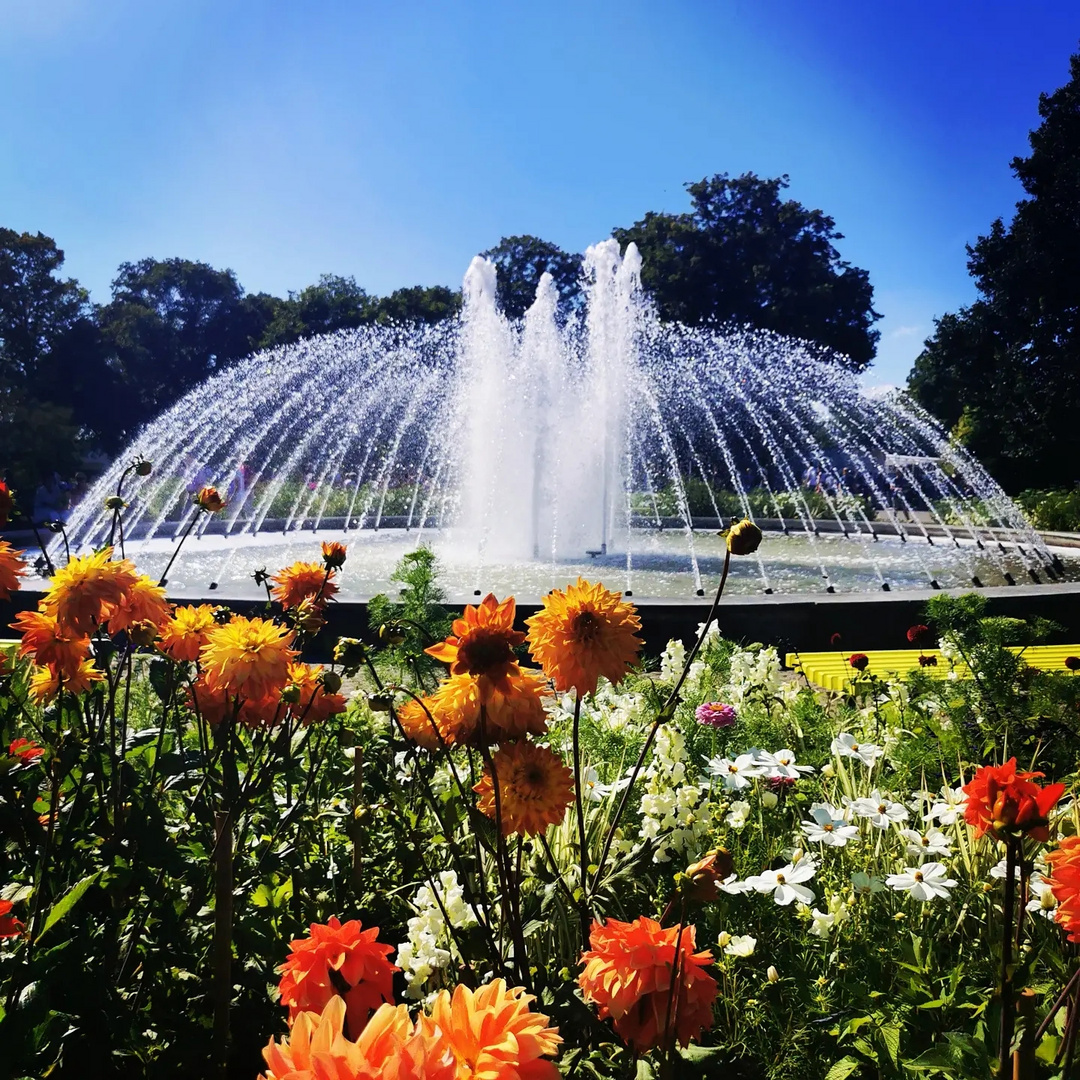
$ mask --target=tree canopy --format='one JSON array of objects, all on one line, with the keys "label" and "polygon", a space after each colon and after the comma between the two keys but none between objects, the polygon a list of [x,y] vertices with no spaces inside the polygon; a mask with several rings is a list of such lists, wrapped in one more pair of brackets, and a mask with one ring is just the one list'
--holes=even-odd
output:
[{"label": "tree canopy", "polygon": [[968,247],[968,267],[979,294],[974,304],[941,318],[916,361],[908,384],[913,395],[952,429],[1007,488],[1073,483],[1080,475],[1076,464],[1080,447],[1080,54],[1072,56],[1069,82],[1053,93],[1039,96],[1040,126],[1029,135],[1031,154],[1014,158],[1010,166],[1025,191],[1010,224],[995,219],[988,233]]},{"label": "tree canopy", "polygon": [[738,323],[804,338],[845,355],[857,371],[871,362],[880,334],[872,326],[880,316],[873,309],[873,291],[867,272],[841,260],[833,243],[842,239],[832,217],[781,196],[790,183],[787,176],[765,180],[750,172],[734,178],[720,173],[687,185],[693,209],[681,214],[651,212],[631,227],[612,231],[620,243],[636,242],[643,258],[642,281],[655,300],[661,317],[686,323]]},{"label": "tree canopy", "polygon": [[581,293],[581,256],[569,254],[554,244],[530,235],[502,237],[498,244],[481,254],[496,265],[498,302],[505,315],[510,318],[521,318],[534,301],[537,285],[545,272],[550,274],[563,304],[572,306],[578,303]]}]

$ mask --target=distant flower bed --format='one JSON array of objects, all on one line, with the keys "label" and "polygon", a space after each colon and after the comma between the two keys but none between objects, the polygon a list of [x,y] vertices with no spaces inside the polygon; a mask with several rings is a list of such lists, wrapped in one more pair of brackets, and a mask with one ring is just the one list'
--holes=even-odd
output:
[{"label": "distant flower bed", "polygon": [[[1072,672],[1036,673],[1004,645],[1037,641],[1045,625],[986,618],[980,597],[936,598],[898,646],[939,647],[946,678],[889,679],[832,635],[852,674],[843,692],[821,692],[783,669],[775,649],[722,638],[707,605],[694,641],[670,641],[650,660],[637,611],[618,594],[580,579],[548,594],[539,612],[519,624],[513,599],[488,596],[453,619],[442,607],[432,553],[419,548],[398,567],[399,597],[374,599],[365,638],[322,641],[346,548],[327,542],[311,561],[253,575],[266,592],[265,608],[242,615],[214,605],[176,606],[123,555],[123,501],[116,495],[112,544],[53,568],[45,598],[14,620],[21,640],[0,674],[0,940],[0,1034],[13,1075],[115,1074],[116,1061],[138,1062],[130,1075],[319,1078],[771,1077],[961,1076],[1037,1075],[1073,1068],[1080,1006],[1072,941],[1080,940],[1080,813],[1075,794],[1080,683]],[[26,558],[0,542],[0,598],[16,600]],[[761,531],[744,521],[727,533],[727,567],[757,549]],[[204,488],[187,508],[191,521],[227,509],[219,493]]]}]

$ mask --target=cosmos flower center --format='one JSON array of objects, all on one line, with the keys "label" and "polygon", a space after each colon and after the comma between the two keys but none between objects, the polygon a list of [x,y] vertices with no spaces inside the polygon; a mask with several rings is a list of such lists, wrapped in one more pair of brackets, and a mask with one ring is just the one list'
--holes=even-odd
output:
[{"label": "cosmos flower center", "polygon": [[785,876],[781,873],[777,873],[776,878],[777,884],[781,885],[785,884]]},{"label": "cosmos flower center", "polygon": [[832,823],[828,823],[823,826],[823,830],[827,832],[831,832],[834,830],[834,826]]},{"label": "cosmos flower center", "polygon": [[916,871],[913,877],[916,882],[922,882],[924,879],[923,875],[920,871]]},{"label": "cosmos flower center", "polygon": [[878,812],[882,814],[886,813],[888,808],[886,804],[878,804]]}]

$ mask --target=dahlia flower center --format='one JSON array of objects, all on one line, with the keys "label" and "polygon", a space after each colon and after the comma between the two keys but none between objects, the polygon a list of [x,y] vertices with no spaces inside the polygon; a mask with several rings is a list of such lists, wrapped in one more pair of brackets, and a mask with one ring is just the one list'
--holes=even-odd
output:
[{"label": "dahlia flower center", "polygon": [[572,624],[573,637],[575,641],[586,643],[593,641],[601,631],[602,622],[593,611],[587,609],[579,612],[574,618]]},{"label": "dahlia flower center", "polygon": [[523,777],[526,784],[539,787],[544,781],[546,773],[537,765],[531,765],[524,770]]},{"label": "dahlia flower center", "polygon": [[458,657],[471,674],[480,674],[502,665],[513,662],[514,655],[506,638],[501,632],[479,630],[470,633],[463,644],[459,646]]}]

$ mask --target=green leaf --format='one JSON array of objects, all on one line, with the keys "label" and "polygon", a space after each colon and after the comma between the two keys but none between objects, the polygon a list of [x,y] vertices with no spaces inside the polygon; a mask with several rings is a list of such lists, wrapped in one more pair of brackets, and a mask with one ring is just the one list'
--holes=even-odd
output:
[{"label": "green leaf", "polygon": [[293,880],[291,874],[283,883],[274,890],[273,895],[273,905],[276,909],[293,896]]},{"label": "green leaf", "polygon": [[656,1074],[653,1064],[644,1059],[638,1059],[636,1069],[635,1080],[654,1080]]},{"label": "green leaf", "polygon": [[100,870],[84,878],[74,885],[51,909],[44,925],[35,942],[39,942],[49,930],[66,916],[100,875]]},{"label": "green leaf", "polygon": [[826,1075],[825,1080],[846,1080],[850,1076],[859,1068],[862,1063],[857,1059],[849,1055],[837,1061],[830,1067],[829,1071]]},{"label": "green leaf", "polygon": [[889,1024],[880,1026],[879,1032],[886,1050],[894,1068],[899,1068],[899,1054],[901,1030],[900,1026],[896,1024]]}]

